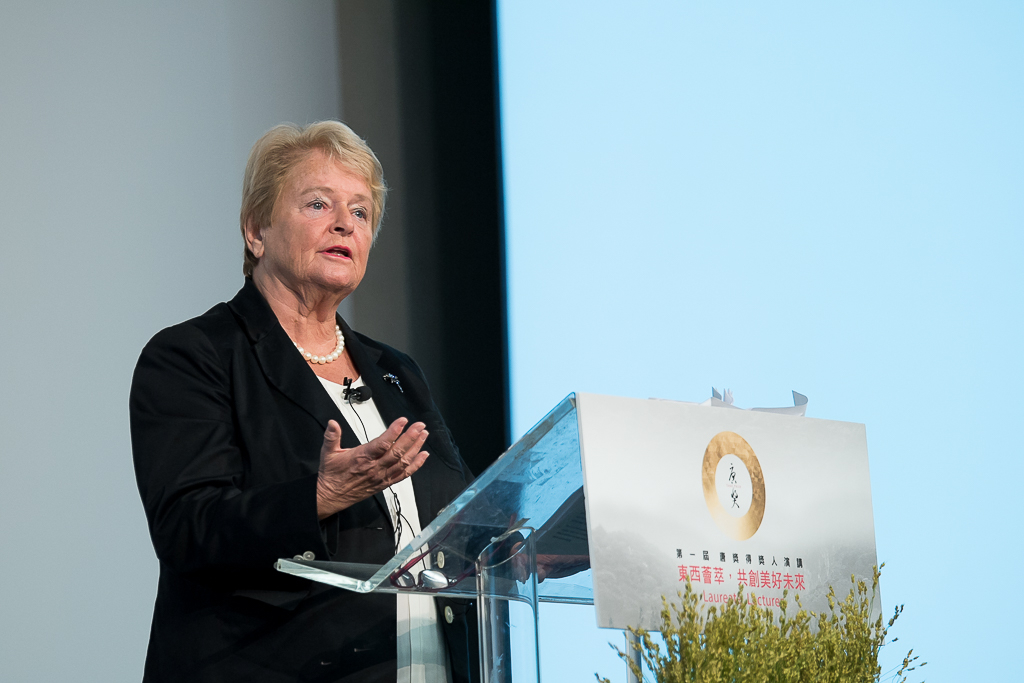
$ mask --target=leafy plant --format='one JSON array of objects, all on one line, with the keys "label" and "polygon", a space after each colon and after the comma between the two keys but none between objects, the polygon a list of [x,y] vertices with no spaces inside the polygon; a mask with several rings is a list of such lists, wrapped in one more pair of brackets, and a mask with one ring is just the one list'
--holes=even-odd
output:
[{"label": "leafy plant", "polygon": [[[878,658],[890,629],[904,610],[901,604],[886,624],[881,615],[871,620],[871,605],[878,592],[880,569],[874,568],[870,596],[866,583],[851,576],[852,587],[845,600],[839,602],[831,586],[828,594],[829,612],[820,614],[802,609],[799,596],[794,596],[798,611],[791,618],[787,613],[789,591],[784,591],[777,620],[771,608],[759,606],[745,595],[741,584],[735,598],[722,606],[711,606],[704,615],[699,598],[688,581],[678,604],[663,600],[661,633],[664,643],[657,643],[646,630],[629,628],[638,639],[633,646],[639,653],[644,667],[652,672],[657,683],[873,683],[883,680]],[[891,679],[905,683],[910,672],[925,664],[910,650]],[[638,680],[650,680],[628,654],[612,646],[627,663]],[[598,675],[600,683],[611,683]]]}]

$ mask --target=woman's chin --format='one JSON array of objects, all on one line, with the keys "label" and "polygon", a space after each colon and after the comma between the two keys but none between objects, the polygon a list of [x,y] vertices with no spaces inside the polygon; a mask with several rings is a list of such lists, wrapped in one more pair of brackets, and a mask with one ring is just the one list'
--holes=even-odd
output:
[{"label": "woman's chin", "polygon": [[266,295],[270,292],[280,289],[303,293],[302,298],[336,298],[340,301],[356,289],[361,279],[350,272],[320,272],[309,273],[286,273],[255,275],[256,284]]},{"label": "woman's chin", "polygon": [[310,280],[311,284],[333,295],[346,296],[356,289],[361,279],[353,276],[351,272],[344,273],[325,273]]}]

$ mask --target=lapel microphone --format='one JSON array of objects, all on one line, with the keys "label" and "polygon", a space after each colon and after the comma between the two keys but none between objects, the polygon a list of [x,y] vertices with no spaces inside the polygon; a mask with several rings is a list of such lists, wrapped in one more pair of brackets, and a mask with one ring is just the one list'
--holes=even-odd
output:
[{"label": "lapel microphone", "polygon": [[369,400],[372,396],[372,391],[368,386],[364,386],[355,388],[351,387],[353,380],[347,377],[344,380],[343,398],[351,403],[361,403]]}]

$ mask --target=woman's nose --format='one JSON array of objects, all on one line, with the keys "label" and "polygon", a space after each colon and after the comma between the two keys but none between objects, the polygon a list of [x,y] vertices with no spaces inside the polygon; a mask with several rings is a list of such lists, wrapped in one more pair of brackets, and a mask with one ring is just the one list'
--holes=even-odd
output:
[{"label": "woman's nose", "polygon": [[354,229],[354,218],[346,210],[338,213],[334,220],[334,226],[332,227],[332,231],[340,234],[350,234]]}]

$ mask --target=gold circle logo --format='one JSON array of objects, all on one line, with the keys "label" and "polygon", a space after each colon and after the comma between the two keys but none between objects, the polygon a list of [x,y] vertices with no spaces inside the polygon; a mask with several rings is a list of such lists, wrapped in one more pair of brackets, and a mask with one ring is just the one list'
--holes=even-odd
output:
[{"label": "gold circle logo", "polygon": [[753,449],[741,436],[733,432],[725,431],[715,435],[707,446],[702,465],[702,482],[706,504],[715,522],[722,531],[735,540],[746,540],[756,533],[762,521],[765,508],[765,490],[763,474]]}]

